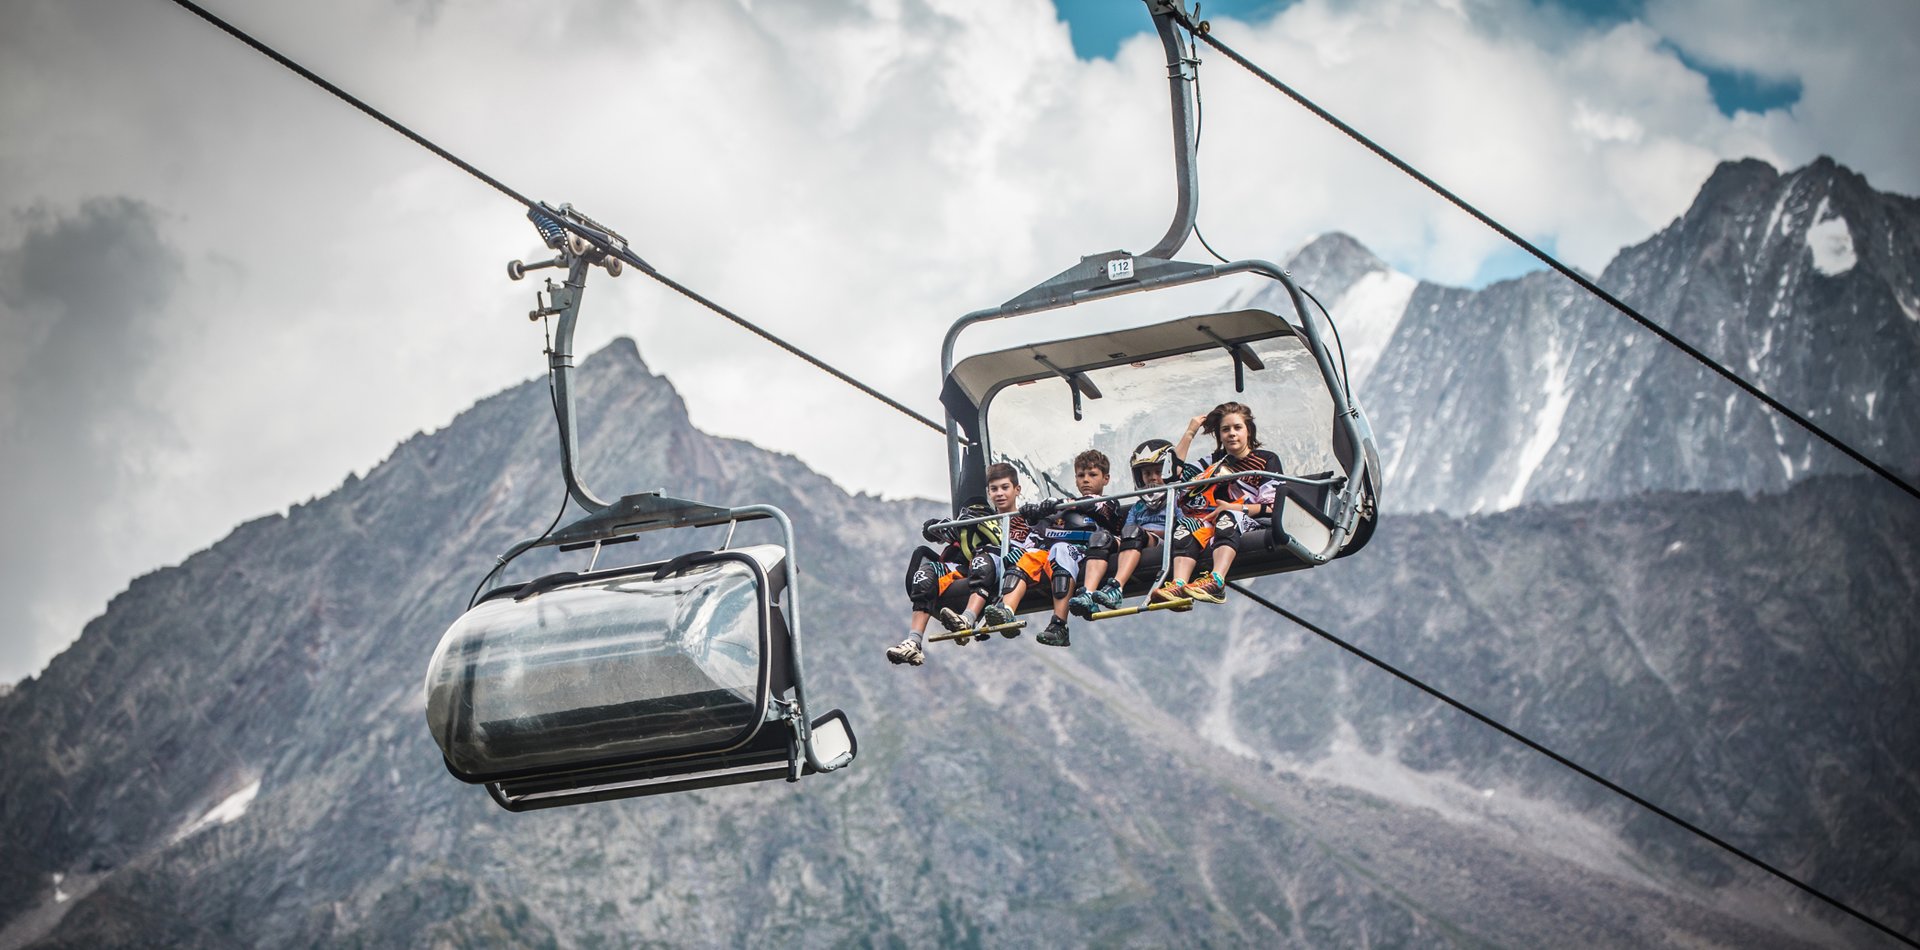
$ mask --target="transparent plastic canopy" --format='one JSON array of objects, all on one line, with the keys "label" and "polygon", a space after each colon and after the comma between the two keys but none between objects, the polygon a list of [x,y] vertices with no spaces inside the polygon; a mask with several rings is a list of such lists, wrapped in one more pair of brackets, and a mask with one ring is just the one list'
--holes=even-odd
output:
[{"label": "transparent plastic canopy", "polygon": [[597,577],[527,595],[539,585],[500,591],[461,616],[445,634],[430,664],[425,684],[427,722],[453,773],[468,781],[488,781],[721,749],[747,742],[764,722],[769,688],[769,613],[766,575],[757,560],[743,553],[725,553],[657,581],[652,571]]}]

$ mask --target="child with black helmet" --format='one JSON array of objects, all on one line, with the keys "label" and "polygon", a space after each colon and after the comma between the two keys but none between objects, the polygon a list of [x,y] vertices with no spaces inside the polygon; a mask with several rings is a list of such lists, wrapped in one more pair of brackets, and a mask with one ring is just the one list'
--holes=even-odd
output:
[{"label": "child with black helmet", "polygon": [[[1113,574],[1106,578],[1109,560],[1090,557],[1084,577],[1084,589],[1070,600],[1069,609],[1078,616],[1089,617],[1096,611],[1117,609],[1122,604],[1124,588],[1149,549],[1161,544],[1167,527],[1165,494],[1157,493],[1138,498],[1127,510],[1114,542]],[[1169,441],[1155,438],[1146,440],[1136,447],[1129,460],[1134,489],[1141,490],[1197,477],[1199,468],[1183,460],[1179,448]],[[1189,443],[1193,433],[1191,429],[1182,443]],[[1175,522],[1183,521],[1184,517],[1176,512]]]}]

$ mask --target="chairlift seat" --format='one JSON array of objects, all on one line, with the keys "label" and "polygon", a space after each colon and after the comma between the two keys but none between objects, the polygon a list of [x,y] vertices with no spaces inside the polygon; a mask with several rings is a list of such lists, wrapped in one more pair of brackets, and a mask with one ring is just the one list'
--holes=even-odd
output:
[{"label": "chairlift seat", "polygon": [[494,590],[448,629],[430,664],[426,682],[427,720],[450,772],[463,781],[487,784],[496,801],[513,810],[803,774],[791,708],[781,699],[793,686],[787,625],[779,605],[785,548],[759,545],[571,577],[551,586],[542,579]]}]

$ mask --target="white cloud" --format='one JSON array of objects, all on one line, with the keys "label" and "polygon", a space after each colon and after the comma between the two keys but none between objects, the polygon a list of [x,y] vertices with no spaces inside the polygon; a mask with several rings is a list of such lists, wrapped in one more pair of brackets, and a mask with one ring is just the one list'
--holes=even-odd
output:
[{"label": "white cloud", "polygon": [[[1146,247],[1165,229],[1173,198],[1161,50],[1150,35],[1128,41],[1112,61],[1079,62],[1051,8],[1031,0],[651,3],[275,2],[221,5],[240,25],[533,197],[570,202],[618,228],[661,270],[933,415],[940,335],[958,315],[1005,299],[1096,250]],[[31,671],[132,573],[178,559],[243,519],[328,490],[416,430],[440,426],[476,398],[542,371],[539,328],[523,319],[534,287],[504,280],[503,262],[538,249],[532,230],[508,201],[171,5],[42,0],[13,4],[0,45],[0,189],[9,207],[72,217],[89,199],[126,197],[150,209],[181,276],[141,357],[149,368],[139,404],[166,417],[173,439],[129,437],[118,448],[139,470],[70,524],[96,543],[111,529],[125,558],[39,608],[69,619],[35,646],[15,632],[0,647],[0,680]],[[1911,108],[1850,109],[1915,85],[1900,45],[1915,35],[1904,0],[1885,0],[1856,22],[1806,23],[1785,4],[1760,11],[1751,43],[1708,44],[1715,0],[1653,2],[1646,22],[1596,30],[1519,0],[1455,3],[1306,0],[1257,28],[1218,19],[1217,34],[1507,223],[1591,271],[1680,212],[1717,159],[1749,155],[1798,161],[1829,151],[1887,185],[1909,187]],[[1405,270],[1436,280],[1467,280],[1501,241],[1218,56],[1206,53],[1201,221],[1213,245],[1232,256],[1275,257],[1317,231],[1348,230]],[[683,391],[698,425],[799,455],[849,487],[895,494],[938,494],[945,468],[937,437],[632,273],[590,285],[579,350],[625,334]],[[1738,64],[1777,58],[1804,78],[1808,97],[1790,112],[1726,119],[1662,39]],[[11,441],[0,461],[12,483],[58,470]],[[18,410],[24,348],[0,355],[0,408]],[[28,220],[0,213],[0,249],[22,246]],[[1017,325],[970,332],[974,346],[1014,338]],[[36,551],[52,522],[35,520],[17,541]]]}]

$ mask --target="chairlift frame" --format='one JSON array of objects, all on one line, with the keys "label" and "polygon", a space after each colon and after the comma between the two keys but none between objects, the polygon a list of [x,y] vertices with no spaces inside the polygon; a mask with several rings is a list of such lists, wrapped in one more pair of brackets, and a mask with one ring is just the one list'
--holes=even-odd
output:
[{"label": "chairlift frame", "polygon": [[[1358,549],[1370,535],[1380,489],[1381,471],[1370,425],[1350,396],[1350,387],[1298,285],[1286,270],[1264,260],[1244,260],[1216,265],[1172,260],[1196,226],[1198,201],[1192,97],[1195,61],[1189,58],[1177,34],[1178,20],[1187,19],[1183,0],[1145,0],[1166,54],[1173,122],[1177,195],[1173,222],[1157,244],[1139,256],[1120,249],[1082,257],[1079,263],[996,307],[973,311],[954,321],[943,339],[941,359],[952,511],[957,515],[968,500],[984,494],[988,444],[984,413],[995,392],[1015,380],[1009,379],[970,395],[955,377],[957,340],[967,328],[988,321],[1033,315],[1130,294],[1178,287],[1241,274],[1265,277],[1282,285],[1299,322],[1265,311],[1255,311],[1271,322],[1269,337],[1289,333],[1301,339],[1317,365],[1334,409],[1333,449],[1347,475],[1331,480],[1273,474],[1274,481],[1338,492],[1329,504],[1309,506],[1317,519],[1332,522],[1331,542],[1315,550],[1289,537],[1284,547],[1298,563],[1261,565],[1249,574],[1315,566]],[[1244,390],[1246,370],[1265,368],[1247,344],[1261,335],[1237,339],[1217,333],[1211,323],[1196,323],[1207,342],[1149,354],[1131,354],[1081,365],[1058,365],[1037,352],[1045,343],[1028,347],[1048,372],[1068,380],[1076,422],[1082,417],[1081,398],[1102,398],[1084,371],[1108,365],[1218,347],[1226,349],[1233,360],[1236,390]],[[1103,496],[1112,499],[1184,490],[1257,472]],[[952,527],[1000,519],[1006,549],[1006,514],[945,522]],[[1171,552],[1163,549],[1163,575]]]},{"label": "chairlift frame", "polygon": [[[572,381],[574,334],[589,268],[598,265],[617,277],[625,239],[565,205],[542,204],[528,215],[556,257],[535,263],[509,262],[508,275],[518,281],[531,269],[565,268],[565,281],[548,280],[528,319],[558,318],[547,353],[561,450],[561,468],[568,494],[587,514],[557,530],[518,542],[496,560],[501,567],[533,548],[552,547],[564,552],[592,550],[586,573],[551,575],[522,584],[489,589],[478,605],[512,592],[563,588],[650,570],[666,574],[691,565],[729,557],[752,561],[731,551],[735,531],[742,522],[771,520],[778,526],[780,555],[777,575],[755,561],[767,637],[782,636],[784,649],[763,649],[759,659],[764,689],[769,663],[785,659],[784,684],[792,698],[767,691],[761,720],[737,742],[716,749],[676,750],[499,775],[465,775],[447,759],[448,771],[464,781],[485,784],[491,798],[505,809],[520,811],[776,779],[797,782],[802,776],[845,768],[857,754],[857,740],[845,714],[836,708],[817,718],[810,715],[804,671],[800,563],[792,522],[784,511],[773,505],[717,506],[649,491],[606,501],[586,486],[577,469],[579,446]],[[692,552],[662,563],[596,572],[601,551],[653,530],[728,526],[721,550]],[[830,728],[845,750],[823,757],[815,736]],[[590,231],[600,244],[582,238],[568,229]]]}]

